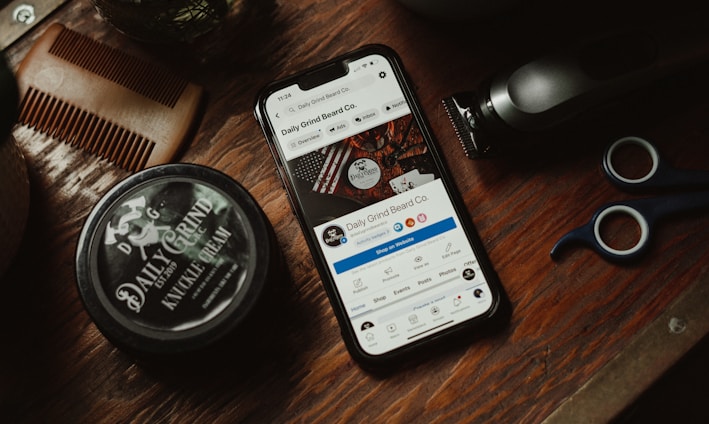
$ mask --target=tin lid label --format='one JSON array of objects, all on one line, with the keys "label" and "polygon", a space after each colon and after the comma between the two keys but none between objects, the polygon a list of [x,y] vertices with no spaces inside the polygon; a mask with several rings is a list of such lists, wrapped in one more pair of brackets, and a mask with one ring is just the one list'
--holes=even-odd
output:
[{"label": "tin lid label", "polygon": [[253,251],[254,242],[252,234],[244,224],[240,207],[216,188],[189,180],[173,179],[142,185],[125,194],[106,214],[99,229],[102,233],[96,251],[97,271],[100,288],[111,305],[125,317],[141,326],[164,331],[182,331],[202,325],[217,316],[237,299],[247,277],[252,261],[248,252]]}]

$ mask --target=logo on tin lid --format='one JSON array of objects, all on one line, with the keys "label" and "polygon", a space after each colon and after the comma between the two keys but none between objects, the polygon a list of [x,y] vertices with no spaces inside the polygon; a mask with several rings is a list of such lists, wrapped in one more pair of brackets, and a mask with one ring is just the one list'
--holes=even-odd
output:
[{"label": "logo on tin lid", "polygon": [[[240,267],[234,263],[231,267],[222,266],[228,260],[219,253],[232,237],[232,232],[222,225],[211,222],[219,219],[214,213],[216,209],[225,209],[206,195],[195,196],[182,211],[162,207],[167,203],[154,198],[149,202],[144,194],[122,202],[109,218],[104,231],[103,244],[109,261],[108,266],[117,277],[114,295],[116,300],[135,313],[140,315],[153,291],[157,293],[159,306],[169,311],[175,311],[185,298],[195,299],[218,272],[217,268],[224,268],[222,280],[213,282],[216,286],[202,302],[201,308],[207,310],[226,282]],[[238,280],[234,283],[238,291]]]},{"label": "logo on tin lid", "polygon": [[[142,260],[148,260],[145,248],[160,241],[162,233],[172,228],[164,225],[162,226],[155,225],[155,220],[160,217],[158,213],[150,207],[146,208],[146,200],[144,196],[141,196],[123,203],[116,214],[115,219],[110,220],[106,227],[104,241],[105,245],[114,245],[125,254],[131,254],[133,247],[139,248]],[[123,236],[128,241],[119,241],[118,236]]]}]

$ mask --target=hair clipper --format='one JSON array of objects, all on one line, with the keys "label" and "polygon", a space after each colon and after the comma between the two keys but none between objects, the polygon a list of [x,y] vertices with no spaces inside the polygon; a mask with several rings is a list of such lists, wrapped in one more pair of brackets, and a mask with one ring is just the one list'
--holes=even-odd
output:
[{"label": "hair clipper", "polygon": [[538,144],[542,135],[570,121],[581,113],[706,58],[709,48],[706,29],[686,26],[679,30],[669,28],[661,32],[632,32],[608,36],[573,49],[548,55],[516,68],[500,73],[492,78],[476,92],[460,92],[442,100],[468,158],[485,157]]}]

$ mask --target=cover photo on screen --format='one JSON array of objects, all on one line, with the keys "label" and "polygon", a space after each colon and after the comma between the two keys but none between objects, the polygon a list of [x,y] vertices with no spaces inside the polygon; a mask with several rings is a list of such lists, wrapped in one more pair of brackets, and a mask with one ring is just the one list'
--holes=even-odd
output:
[{"label": "cover photo on screen", "polygon": [[377,202],[407,191],[439,178],[431,155],[412,115],[406,115],[294,159],[286,163],[293,178],[306,216],[311,217],[310,227],[318,225]]}]

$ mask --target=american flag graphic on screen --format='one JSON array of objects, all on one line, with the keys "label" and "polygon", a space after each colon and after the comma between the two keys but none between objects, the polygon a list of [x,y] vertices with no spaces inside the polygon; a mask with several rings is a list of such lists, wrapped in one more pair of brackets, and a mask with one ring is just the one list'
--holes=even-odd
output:
[{"label": "american flag graphic on screen", "polygon": [[352,146],[348,143],[337,143],[318,150],[324,157],[324,163],[317,178],[313,187],[313,191],[320,193],[332,194],[336,188],[343,170],[352,151]]}]

